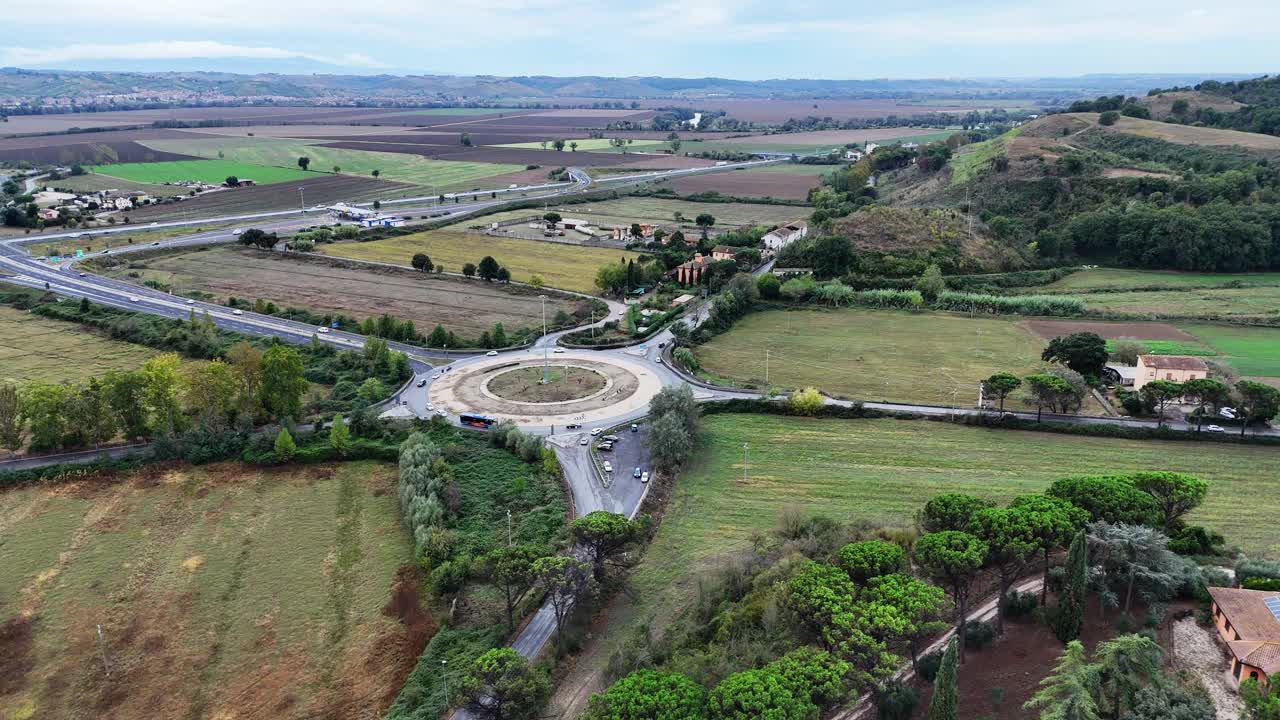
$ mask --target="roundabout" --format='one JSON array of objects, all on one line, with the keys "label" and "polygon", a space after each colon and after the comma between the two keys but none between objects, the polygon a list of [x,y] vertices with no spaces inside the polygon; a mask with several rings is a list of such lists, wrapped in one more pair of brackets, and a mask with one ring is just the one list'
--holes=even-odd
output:
[{"label": "roundabout", "polygon": [[544,359],[531,353],[517,359],[509,355],[472,360],[458,366],[431,384],[428,398],[434,406],[453,414],[479,414],[524,425],[557,425],[594,423],[642,414],[651,399],[662,387],[662,380],[643,363],[619,356],[583,352],[557,353],[545,366],[549,383],[543,385]]}]

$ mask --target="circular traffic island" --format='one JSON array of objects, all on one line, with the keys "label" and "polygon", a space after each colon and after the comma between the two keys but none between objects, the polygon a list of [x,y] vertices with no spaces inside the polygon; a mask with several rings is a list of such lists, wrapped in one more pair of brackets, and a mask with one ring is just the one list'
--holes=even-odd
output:
[{"label": "circular traffic island", "polygon": [[603,391],[610,382],[605,374],[586,367],[557,365],[546,370],[547,383],[543,383],[544,371],[542,367],[525,366],[500,372],[485,381],[484,388],[495,397],[505,400],[526,403],[559,403],[585,399]]}]

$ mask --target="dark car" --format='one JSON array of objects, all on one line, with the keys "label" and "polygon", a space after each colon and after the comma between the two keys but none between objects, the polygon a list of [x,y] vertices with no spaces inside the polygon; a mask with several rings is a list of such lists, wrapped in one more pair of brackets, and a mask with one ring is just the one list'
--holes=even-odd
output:
[{"label": "dark car", "polygon": [[570,423],[565,426],[567,430],[574,430],[582,428],[581,424],[575,423]]},{"label": "dark car", "polygon": [[424,387],[427,383],[427,379],[423,377],[416,385],[416,387],[420,388]]}]

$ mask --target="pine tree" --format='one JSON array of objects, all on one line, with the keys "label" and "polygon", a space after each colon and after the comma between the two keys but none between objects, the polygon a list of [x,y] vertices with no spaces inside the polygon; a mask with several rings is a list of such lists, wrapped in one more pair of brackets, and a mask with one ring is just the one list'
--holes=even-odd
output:
[{"label": "pine tree", "polygon": [[934,690],[929,709],[928,720],[957,720],[958,716],[957,672],[957,638],[953,635],[944,653],[935,679]]},{"label": "pine tree", "polygon": [[1077,534],[1070,547],[1066,563],[1066,572],[1065,585],[1059,602],[1055,625],[1055,633],[1060,641],[1067,643],[1079,637],[1083,622],[1085,599],[1087,587],[1087,549],[1085,534],[1082,530]]},{"label": "pine tree", "polygon": [[329,437],[331,447],[341,455],[345,455],[351,444],[350,432],[343,416],[339,413],[334,415]]},{"label": "pine tree", "polygon": [[278,459],[283,462],[288,462],[297,451],[297,447],[292,437],[287,428],[282,427],[277,436],[274,443],[274,451]]}]

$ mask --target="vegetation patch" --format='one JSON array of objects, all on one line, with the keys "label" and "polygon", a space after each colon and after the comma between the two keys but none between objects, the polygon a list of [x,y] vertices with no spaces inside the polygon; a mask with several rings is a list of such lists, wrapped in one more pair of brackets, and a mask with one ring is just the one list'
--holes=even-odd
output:
[{"label": "vegetation patch", "polygon": [[541,403],[570,401],[589,396],[605,388],[606,378],[598,372],[584,368],[559,366],[548,368],[547,381],[543,383],[544,371],[542,367],[526,367],[507,371],[493,377],[487,384],[488,391],[502,398],[523,402]]},{"label": "vegetation patch", "polygon": [[112,370],[133,370],[158,352],[144,346],[112,339],[68,323],[50,319],[5,305],[0,306],[0,380],[61,382],[85,380]]},{"label": "vegetation patch", "polygon": [[139,183],[176,183],[192,181],[221,185],[228,177],[234,176],[241,180],[250,180],[263,185],[296,180],[309,176],[299,167],[271,166],[228,160],[191,160],[148,163],[131,163],[95,166],[89,168],[92,172]]}]

